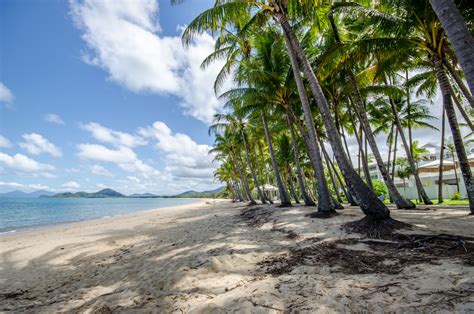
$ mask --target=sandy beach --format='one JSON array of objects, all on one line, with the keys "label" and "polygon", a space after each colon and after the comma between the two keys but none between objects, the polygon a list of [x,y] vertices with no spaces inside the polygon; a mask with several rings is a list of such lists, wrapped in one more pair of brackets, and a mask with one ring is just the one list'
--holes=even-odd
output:
[{"label": "sandy beach", "polygon": [[[277,313],[286,311],[319,312],[366,311],[374,312],[391,311],[399,312],[474,311],[474,267],[472,251],[461,255],[463,247],[469,251],[473,244],[464,239],[460,248],[455,248],[445,256],[432,257],[429,252],[391,248],[391,241],[373,243],[360,238],[357,234],[348,234],[340,228],[341,224],[362,217],[359,208],[345,208],[339,216],[328,219],[311,219],[303,216],[312,209],[299,206],[283,209],[264,207],[251,211],[242,204],[234,204],[226,200],[203,200],[198,203],[127,215],[120,217],[87,221],[28,231],[0,237],[1,259],[0,268],[0,312],[70,312],[104,313],[117,311],[172,312],[216,312]],[[473,237],[474,216],[468,216],[466,208],[445,208],[433,206],[427,210],[392,211],[392,217],[414,225],[413,229],[400,231],[402,235],[421,234],[445,234]],[[381,243],[386,246],[376,249]]]}]

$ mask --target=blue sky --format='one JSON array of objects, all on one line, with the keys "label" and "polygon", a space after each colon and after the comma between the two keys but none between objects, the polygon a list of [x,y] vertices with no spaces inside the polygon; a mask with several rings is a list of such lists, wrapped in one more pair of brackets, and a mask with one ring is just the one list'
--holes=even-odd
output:
[{"label": "blue sky", "polygon": [[212,0],[189,0],[178,6],[171,6],[168,1],[145,0],[141,1],[23,1],[5,0],[0,2],[0,192],[18,189],[29,191],[40,188],[57,191],[70,190],[84,190],[93,191],[103,187],[111,187],[126,193],[139,192],[172,193],[192,189],[201,190],[218,186],[212,179],[212,171],[216,167],[207,151],[213,142],[206,131],[213,115],[221,106],[212,92],[212,85],[219,63],[204,71],[199,68],[199,63],[212,49],[213,40],[207,33],[197,37],[195,44],[186,50],[182,48],[179,36],[182,27],[201,11],[212,4]]}]

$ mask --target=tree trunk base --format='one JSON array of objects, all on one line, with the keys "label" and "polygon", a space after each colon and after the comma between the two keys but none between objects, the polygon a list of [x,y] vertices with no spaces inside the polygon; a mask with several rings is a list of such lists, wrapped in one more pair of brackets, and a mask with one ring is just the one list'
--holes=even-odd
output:
[{"label": "tree trunk base", "polygon": [[305,201],[304,207],[305,206],[316,206],[316,203],[313,201]]},{"label": "tree trunk base", "polygon": [[366,216],[359,220],[347,223],[343,225],[344,229],[349,232],[358,233],[362,234],[370,238],[382,238],[390,235],[396,230],[406,228],[411,228],[410,224],[399,221],[389,217],[385,219],[377,219],[370,216]]},{"label": "tree trunk base", "polygon": [[291,202],[282,202],[281,204],[276,207],[279,207],[281,208],[286,207],[292,207],[292,206]]},{"label": "tree trunk base", "polygon": [[405,201],[396,203],[396,205],[397,209],[401,209],[405,210],[414,209],[416,208],[416,204],[413,202],[409,200],[403,200]]},{"label": "tree trunk base", "polygon": [[335,211],[318,211],[316,212],[311,213],[304,215],[307,217],[311,218],[326,219],[334,217],[340,215]]}]

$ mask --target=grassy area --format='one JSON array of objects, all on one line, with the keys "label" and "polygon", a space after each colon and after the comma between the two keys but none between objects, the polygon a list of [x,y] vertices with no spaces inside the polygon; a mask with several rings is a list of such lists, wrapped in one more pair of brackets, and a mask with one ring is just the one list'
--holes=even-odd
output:
[{"label": "grassy area", "polygon": [[[467,199],[455,200],[448,199],[444,199],[443,203],[441,205],[451,206],[452,205],[457,205],[468,206],[469,204],[468,200]],[[413,200],[411,201],[418,205],[423,205],[422,201],[421,203],[417,200]],[[436,205],[438,204],[438,200],[433,199],[432,202]],[[390,202],[387,198],[384,202],[386,204],[390,204]]]}]

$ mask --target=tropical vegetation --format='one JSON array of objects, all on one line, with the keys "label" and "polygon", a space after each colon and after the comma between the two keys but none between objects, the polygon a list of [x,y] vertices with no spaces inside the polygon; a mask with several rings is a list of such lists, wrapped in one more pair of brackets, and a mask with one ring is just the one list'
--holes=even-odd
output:
[{"label": "tropical vegetation", "polygon": [[[215,51],[202,62],[203,68],[219,60],[223,65],[214,83],[216,94],[225,105],[224,111],[216,115],[210,130],[216,137],[212,152],[220,165],[215,174],[216,178],[226,184],[226,191],[234,200],[265,204],[274,201],[266,186],[277,186],[281,207],[299,203],[318,207],[312,217],[331,217],[344,201],[359,206],[366,217],[350,225],[354,230],[377,233],[397,227],[398,222],[390,218],[390,211],[379,195],[382,190],[399,209],[415,208],[415,202],[405,198],[394,183],[395,175],[403,179],[413,175],[420,201],[432,205],[418,174],[417,167],[423,152],[412,131],[417,128],[432,128],[436,133],[431,112],[438,111],[443,114],[443,129],[439,138],[444,142],[446,122],[452,135],[452,145],[467,192],[470,211],[474,214],[474,179],[469,165],[462,128],[472,133],[472,110],[474,103],[472,92],[473,45],[463,48],[462,40],[472,41],[474,11],[467,1],[403,0],[353,1],[316,0],[216,0],[215,5],[199,14],[185,29],[182,37],[184,45],[189,45],[197,34],[210,31],[216,38]],[[369,165],[371,157],[382,175],[383,182],[374,182],[370,176]],[[443,14],[444,7],[454,6],[459,19],[453,24]],[[383,158],[377,137],[385,135],[389,153],[387,159]],[[403,161],[396,156],[398,148],[406,154]],[[356,145],[349,145],[349,137],[356,139]],[[435,101],[437,92],[442,101]]]}]

